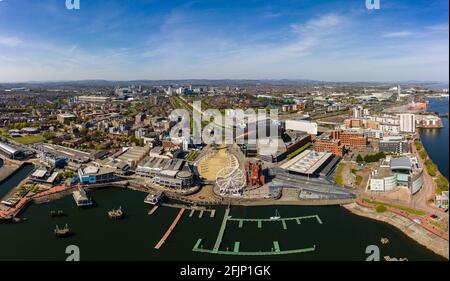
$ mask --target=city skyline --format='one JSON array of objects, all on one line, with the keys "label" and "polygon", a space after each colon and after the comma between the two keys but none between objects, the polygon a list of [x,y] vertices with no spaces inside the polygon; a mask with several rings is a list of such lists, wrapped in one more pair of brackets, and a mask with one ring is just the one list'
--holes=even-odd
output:
[{"label": "city skyline", "polygon": [[335,82],[348,82],[437,81],[448,82],[448,3],[444,1],[382,1],[380,10],[367,10],[363,0],[343,1],[284,1],[268,4],[262,1],[248,1],[230,4],[224,1],[134,1],[128,4],[121,1],[81,1],[81,10],[67,10],[63,0],[15,1],[0,1],[0,82],[87,80],[167,80],[190,79],[306,79]]}]

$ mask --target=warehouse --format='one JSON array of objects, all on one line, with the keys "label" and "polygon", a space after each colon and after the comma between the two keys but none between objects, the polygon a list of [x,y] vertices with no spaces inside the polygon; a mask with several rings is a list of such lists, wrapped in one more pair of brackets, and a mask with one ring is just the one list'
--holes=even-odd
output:
[{"label": "warehouse", "polygon": [[11,159],[19,160],[24,158],[24,154],[23,151],[20,150],[15,148],[8,144],[1,142],[0,143],[0,154],[1,154]]}]

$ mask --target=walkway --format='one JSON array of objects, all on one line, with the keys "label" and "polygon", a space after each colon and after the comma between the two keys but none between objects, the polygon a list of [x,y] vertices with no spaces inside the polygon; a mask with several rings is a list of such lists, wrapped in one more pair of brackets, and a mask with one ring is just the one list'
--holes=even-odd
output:
[{"label": "walkway", "polygon": [[170,235],[171,233],[174,229],[178,222],[182,216],[185,210],[186,209],[181,209],[174,221],[172,223],[168,230],[166,232],[161,239],[156,245],[154,248],[156,249],[160,249],[160,248],[165,242]]}]

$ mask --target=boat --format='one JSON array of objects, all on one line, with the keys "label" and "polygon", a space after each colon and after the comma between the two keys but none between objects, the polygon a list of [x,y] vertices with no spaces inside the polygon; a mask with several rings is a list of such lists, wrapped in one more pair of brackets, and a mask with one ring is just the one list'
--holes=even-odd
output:
[{"label": "boat", "polygon": [[78,189],[73,192],[73,197],[78,207],[83,207],[92,205],[92,200],[90,196],[88,196],[86,192],[82,187],[78,187]]},{"label": "boat", "polygon": [[70,230],[68,226],[68,224],[67,224],[62,228],[60,228],[57,224],[54,230],[54,232],[55,236],[60,237],[64,237],[69,235],[70,234]]},{"label": "boat", "polygon": [[108,217],[111,219],[121,219],[123,217],[124,213],[125,212],[123,212],[121,207],[120,206],[118,210],[113,209],[109,211],[108,212]]},{"label": "boat", "polygon": [[159,203],[162,199],[164,197],[164,193],[162,192],[150,192],[146,197],[144,201],[144,203],[155,205]]},{"label": "boat", "polygon": [[59,211],[52,210],[50,213],[51,216],[53,217],[57,217],[64,216],[64,211],[62,210],[57,210]]},{"label": "boat", "polygon": [[384,237],[382,238],[381,239],[381,243],[384,244],[384,245],[389,243],[390,242],[388,238]]},{"label": "boat", "polygon": [[271,215],[270,220],[279,220],[281,217],[277,209],[275,215],[276,216],[272,216]]}]

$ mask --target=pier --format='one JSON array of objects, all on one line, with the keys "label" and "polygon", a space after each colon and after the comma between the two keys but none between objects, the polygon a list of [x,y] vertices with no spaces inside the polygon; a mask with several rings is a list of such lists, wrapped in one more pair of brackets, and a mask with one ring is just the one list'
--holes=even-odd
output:
[{"label": "pier", "polygon": [[221,251],[220,248],[228,221],[234,221],[238,222],[238,228],[244,228],[244,222],[257,222],[259,230],[260,228],[261,230],[263,222],[281,222],[284,230],[288,230],[286,221],[296,221],[297,224],[301,224],[301,219],[316,219],[319,224],[323,223],[318,215],[303,216],[286,218],[272,219],[256,219],[238,218],[234,218],[229,215],[231,208],[227,208],[225,212],[221,226],[213,248],[214,249],[204,249],[202,245],[202,239],[198,239],[192,250],[192,251],[197,252],[213,254],[231,255],[250,256],[278,255],[295,254],[315,251],[316,245],[306,248],[286,250],[282,250],[278,241],[273,241],[273,247],[271,251],[240,251],[240,247],[241,245],[239,241],[234,242],[234,246],[232,250]]},{"label": "pier", "polygon": [[203,249],[201,243],[203,239],[198,239],[192,251],[201,253],[216,254],[226,255],[245,256],[259,256],[278,255],[295,254],[311,252],[315,251],[316,245],[310,247],[298,249],[284,250],[281,249],[277,241],[274,241],[274,249],[271,251],[240,251],[240,242],[235,242],[234,247],[232,251],[222,251],[218,250],[216,251],[208,249]]},{"label": "pier", "polygon": [[243,228],[244,224],[244,222],[257,222],[258,226],[258,228],[262,228],[262,223],[265,222],[279,222],[281,221],[283,229],[286,230],[288,229],[286,221],[296,221],[297,224],[301,224],[301,220],[304,219],[316,219],[319,224],[324,224],[318,215],[312,215],[310,216],[292,217],[288,218],[270,219],[254,219],[238,218],[234,218],[230,217],[226,220],[231,221],[236,221],[238,222],[238,226],[239,228]]},{"label": "pier", "polygon": [[154,248],[156,249],[160,249],[170,235],[173,230],[176,226],[178,222],[182,216],[185,210],[184,208],[182,209],[181,209],[177,216],[174,220],[169,228],[158,243],[156,244]]},{"label": "pier", "polygon": [[227,222],[230,217],[229,216],[230,210],[228,207],[225,212],[225,213],[220,230],[217,238],[213,249],[213,253],[218,253],[220,245],[222,241],[223,237],[226,227]]}]

